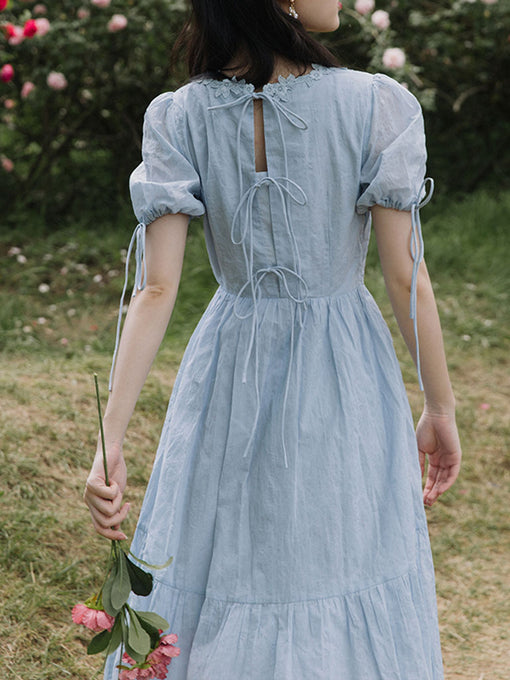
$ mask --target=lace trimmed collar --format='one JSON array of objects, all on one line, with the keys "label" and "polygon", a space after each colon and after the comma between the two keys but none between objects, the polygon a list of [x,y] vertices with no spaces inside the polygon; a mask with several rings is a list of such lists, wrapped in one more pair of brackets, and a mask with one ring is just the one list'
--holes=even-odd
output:
[{"label": "lace trimmed collar", "polygon": [[[298,85],[305,85],[310,87],[314,81],[319,80],[323,74],[331,72],[333,68],[317,64],[312,64],[312,70],[305,74],[296,76],[292,73],[285,77],[280,75],[277,82],[266,83],[262,88],[263,92],[271,95],[283,101],[287,100],[294,87]],[[246,93],[255,91],[255,86],[251,83],[247,83],[245,79],[238,80],[234,75],[231,79],[227,78],[222,80],[218,80],[208,77],[202,78],[199,82],[205,85],[209,85],[214,91],[215,97],[239,96]]]}]

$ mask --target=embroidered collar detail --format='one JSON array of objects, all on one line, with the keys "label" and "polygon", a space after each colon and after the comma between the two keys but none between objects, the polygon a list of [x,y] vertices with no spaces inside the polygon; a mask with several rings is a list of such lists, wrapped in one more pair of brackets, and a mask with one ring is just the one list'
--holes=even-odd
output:
[{"label": "embroidered collar detail", "polygon": [[[292,74],[285,77],[280,75],[277,82],[266,83],[262,88],[263,92],[269,94],[282,101],[286,101],[294,88],[298,85],[305,85],[309,87],[316,81],[320,79],[323,74],[330,72],[335,69],[318,64],[312,64],[312,70],[305,74],[296,76]],[[214,94],[216,98],[234,96],[239,96],[248,92],[254,92],[256,87],[251,83],[247,83],[245,79],[238,80],[235,76],[230,79],[217,80],[206,77],[198,81],[205,85],[209,85],[215,91]]]}]

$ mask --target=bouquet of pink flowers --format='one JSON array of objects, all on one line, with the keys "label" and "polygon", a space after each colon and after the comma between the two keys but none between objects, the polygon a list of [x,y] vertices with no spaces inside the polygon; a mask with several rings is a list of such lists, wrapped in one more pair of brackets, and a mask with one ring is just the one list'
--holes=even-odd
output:
[{"label": "bouquet of pink flowers", "polygon": [[[171,659],[179,655],[180,649],[175,646],[177,634],[162,634],[169,627],[167,621],[156,613],[131,609],[127,601],[131,592],[144,597],[151,593],[153,585],[153,575],[141,569],[133,560],[150,568],[164,568],[171,563],[172,557],[163,565],[151,565],[136,557],[130,551],[125,552],[118,540],[112,540],[105,580],[99,592],[91,597],[83,603],[76,604],[72,611],[72,618],[75,623],[83,625],[97,633],[88,645],[87,654],[94,654],[105,652],[107,656],[121,647],[121,663],[117,666],[119,670],[119,680],[156,679],[165,680]],[[109,485],[102,417],[97,379],[94,375],[101,436],[106,485]]]}]

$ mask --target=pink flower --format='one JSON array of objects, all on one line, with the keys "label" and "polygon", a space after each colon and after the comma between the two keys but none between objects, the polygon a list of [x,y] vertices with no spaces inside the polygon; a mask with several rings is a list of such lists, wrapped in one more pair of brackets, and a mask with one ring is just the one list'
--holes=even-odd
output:
[{"label": "pink flower", "polygon": [[114,14],[111,18],[107,25],[108,32],[116,32],[122,30],[126,27],[128,22],[126,17],[121,14]]},{"label": "pink flower", "polygon": [[53,71],[48,74],[47,79],[47,83],[50,88],[54,90],[62,90],[66,88],[68,84],[67,80],[63,73]]},{"label": "pink flower", "polygon": [[77,17],[81,20],[87,19],[90,15],[90,11],[87,8],[83,7],[77,10]]},{"label": "pink flower", "polygon": [[5,83],[6,83],[12,80],[14,76],[14,70],[11,64],[4,64],[0,70],[0,80]]},{"label": "pink flower", "polygon": [[375,0],[356,0],[355,5],[355,9],[360,15],[365,15],[373,11],[375,6]]},{"label": "pink flower", "polygon": [[387,48],[383,54],[382,61],[384,66],[388,69],[395,69],[402,68],[406,61],[406,56],[403,50],[399,48]]},{"label": "pink flower", "polygon": [[23,83],[21,90],[21,97],[24,99],[28,97],[31,92],[35,89],[35,87],[34,83],[30,81],[27,81]]},{"label": "pink flower", "polygon": [[9,0],[0,0],[0,11],[2,11],[6,8],[8,1]]},{"label": "pink flower", "polygon": [[166,680],[168,673],[168,666],[173,658],[177,657],[180,653],[180,648],[173,646],[177,642],[178,636],[174,634],[170,634],[161,637],[157,646],[151,653],[147,655],[146,662],[151,666],[143,668],[138,667],[135,661],[126,653],[123,654],[122,661],[125,664],[129,664],[132,668],[122,670],[119,676],[119,680],[137,680],[157,678],[159,680]]},{"label": "pink flower", "polygon": [[12,172],[14,168],[14,164],[13,161],[8,158],[2,155],[1,160],[1,165],[4,171],[8,172]]},{"label": "pink flower", "polygon": [[36,24],[37,28],[37,36],[42,37],[48,33],[51,27],[49,20],[44,17],[42,17],[34,20]]},{"label": "pink flower", "polygon": [[489,410],[490,408],[490,404],[484,402],[479,405],[479,408],[482,410]]},{"label": "pink flower", "polygon": [[106,8],[111,4],[111,0],[91,0],[91,4],[92,4],[100,8]]},{"label": "pink flower", "polygon": [[19,45],[24,41],[25,37],[23,32],[23,28],[9,24],[8,23],[7,27],[8,39],[8,43],[11,45]]},{"label": "pink flower", "polygon": [[159,643],[155,650],[148,655],[148,660],[152,661],[155,663],[169,663],[170,659],[180,655],[180,648],[173,646],[177,641],[177,635],[173,634],[162,636]]},{"label": "pink flower", "polygon": [[47,13],[47,8],[44,4],[40,3],[34,6],[33,11],[34,14],[43,15]]},{"label": "pink flower", "polygon": [[111,630],[113,626],[115,619],[104,611],[90,608],[84,604],[80,603],[75,605],[72,611],[72,619],[74,623],[83,625],[95,632],[99,632],[105,630]]},{"label": "pink flower", "polygon": [[371,18],[372,24],[381,30],[386,30],[390,25],[390,20],[388,12],[384,10],[378,10],[373,13]]},{"label": "pink flower", "polygon": [[4,105],[6,109],[10,110],[13,109],[16,105],[16,104],[15,100],[9,98],[4,101]]},{"label": "pink flower", "polygon": [[28,37],[29,38],[33,37],[37,32],[38,31],[38,27],[35,19],[30,19],[26,21],[24,25],[23,32],[24,37]]}]

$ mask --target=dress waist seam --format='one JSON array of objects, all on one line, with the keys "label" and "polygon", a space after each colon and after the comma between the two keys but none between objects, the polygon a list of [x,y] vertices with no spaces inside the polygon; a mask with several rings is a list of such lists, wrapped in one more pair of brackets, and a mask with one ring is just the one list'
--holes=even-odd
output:
[{"label": "dress waist seam", "polygon": [[[364,283],[361,283],[353,288],[346,290],[338,291],[338,290],[328,294],[318,295],[306,295],[306,301],[333,299],[358,295],[364,297],[369,292]],[[219,284],[216,293],[227,297],[231,297],[234,299],[239,296],[239,291],[232,291],[226,288],[223,284]],[[260,294],[258,300],[291,300],[287,295],[266,295]],[[240,297],[243,298],[250,299],[251,295],[248,294]]]}]

